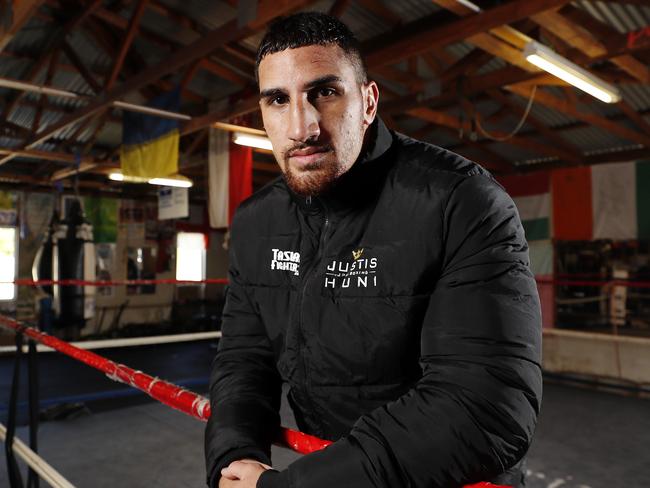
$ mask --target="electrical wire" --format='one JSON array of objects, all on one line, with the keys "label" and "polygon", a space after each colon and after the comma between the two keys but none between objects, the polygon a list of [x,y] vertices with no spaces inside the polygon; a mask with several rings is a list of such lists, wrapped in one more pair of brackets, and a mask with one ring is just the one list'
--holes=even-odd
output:
[{"label": "electrical wire", "polygon": [[532,108],[537,88],[536,84],[534,85],[524,113],[520,121],[512,132],[505,136],[496,136],[485,130],[481,124],[479,114],[475,112],[474,119],[476,127],[483,136],[497,142],[506,142],[516,135],[522,128],[526,121]]}]

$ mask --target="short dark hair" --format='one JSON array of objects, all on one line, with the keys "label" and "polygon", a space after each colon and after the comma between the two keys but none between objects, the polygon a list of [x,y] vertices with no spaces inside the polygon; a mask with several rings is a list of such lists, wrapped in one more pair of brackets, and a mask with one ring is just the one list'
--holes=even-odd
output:
[{"label": "short dark hair", "polygon": [[280,18],[271,23],[257,50],[255,73],[256,80],[259,84],[258,70],[260,62],[268,55],[290,49],[313,45],[328,45],[335,44],[341,48],[353,64],[357,73],[357,78],[360,83],[366,83],[368,79],[366,66],[360,50],[359,41],[345,24],[336,18],[320,12],[303,12]]}]

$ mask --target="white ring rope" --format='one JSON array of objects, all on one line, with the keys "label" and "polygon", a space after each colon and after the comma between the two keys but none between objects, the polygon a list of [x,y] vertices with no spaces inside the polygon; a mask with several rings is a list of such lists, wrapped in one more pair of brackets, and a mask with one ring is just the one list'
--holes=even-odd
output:
[{"label": "white ring rope", "polygon": [[[136,346],[197,341],[217,338],[221,338],[221,331],[206,332],[179,334],[114,339],[72,342],[71,344],[80,349],[91,350],[120,347],[132,347]],[[16,346],[0,346],[0,353],[16,352]],[[52,348],[38,343],[37,348],[37,352],[54,352]],[[27,345],[23,345],[23,352],[27,352]]]},{"label": "white ring rope", "polygon": [[[41,457],[27,446],[20,438],[14,436],[13,443],[13,451],[19,457],[39,475],[41,479],[48,483],[51,486],[55,488],[76,488]],[[0,440],[5,441],[6,437],[6,427],[0,423]]]}]

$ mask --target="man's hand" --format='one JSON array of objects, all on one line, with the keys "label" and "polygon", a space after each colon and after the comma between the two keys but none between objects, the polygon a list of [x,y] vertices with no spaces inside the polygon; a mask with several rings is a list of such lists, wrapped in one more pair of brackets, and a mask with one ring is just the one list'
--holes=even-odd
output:
[{"label": "man's hand", "polygon": [[271,468],[270,466],[251,459],[244,459],[233,462],[221,471],[221,478],[219,482],[218,488],[256,488],[257,481],[263,472]]}]

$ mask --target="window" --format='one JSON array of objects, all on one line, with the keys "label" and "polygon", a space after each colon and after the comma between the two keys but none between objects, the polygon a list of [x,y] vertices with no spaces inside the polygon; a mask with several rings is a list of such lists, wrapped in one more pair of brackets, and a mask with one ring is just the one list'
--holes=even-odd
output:
[{"label": "window", "polygon": [[199,281],[205,279],[206,263],[205,237],[203,233],[197,233],[179,232],[177,236],[176,276],[176,280],[184,280]]},{"label": "window", "polygon": [[[16,228],[12,227],[0,227],[0,282],[11,282],[15,280],[16,268]],[[15,285],[8,283],[0,283],[0,300],[10,301],[15,299]]]}]

